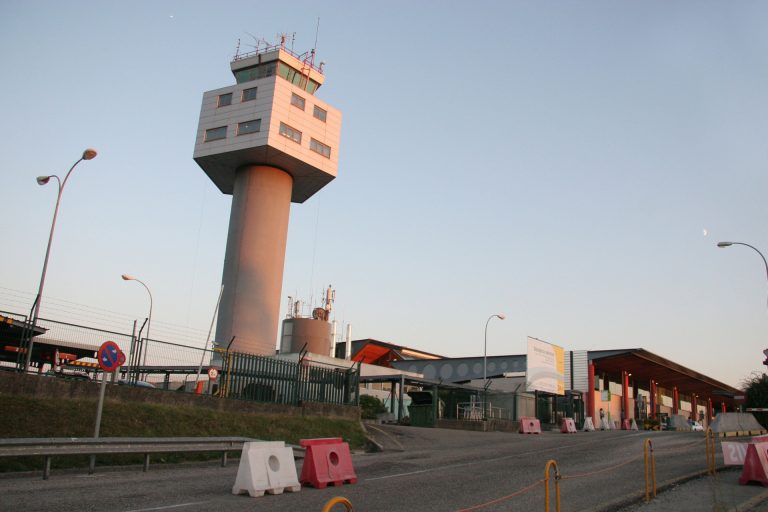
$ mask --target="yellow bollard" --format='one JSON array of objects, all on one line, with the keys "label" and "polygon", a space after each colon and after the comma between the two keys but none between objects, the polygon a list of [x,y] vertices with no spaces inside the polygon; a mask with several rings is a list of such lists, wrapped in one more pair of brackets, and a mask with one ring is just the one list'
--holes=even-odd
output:
[{"label": "yellow bollard", "polygon": [[[656,497],[656,481],[655,458],[653,451],[652,443],[650,437],[644,441],[644,464],[645,486],[645,501],[650,502],[649,476],[652,480],[653,497]],[[650,459],[650,475],[649,472],[649,457]]]},{"label": "yellow bollard", "polygon": [[708,428],[706,432],[705,441],[706,448],[707,466],[707,473],[710,475],[716,475],[715,454],[715,437],[713,432],[711,428]]},{"label": "yellow bollard", "polygon": [[353,509],[351,502],[347,498],[343,497],[334,497],[325,504],[321,512],[331,512],[332,508],[338,504],[342,504],[345,508],[347,512],[351,512]]},{"label": "yellow bollard", "polygon": [[553,465],[555,472],[556,506],[556,512],[560,512],[560,506],[561,504],[559,483],[561,478],[557,464],[555,460],[549,460],[546,465],[544,474],[545,498],[545,512],[549,512],[549,503],[550,505],[549,492],[550,469]]}]

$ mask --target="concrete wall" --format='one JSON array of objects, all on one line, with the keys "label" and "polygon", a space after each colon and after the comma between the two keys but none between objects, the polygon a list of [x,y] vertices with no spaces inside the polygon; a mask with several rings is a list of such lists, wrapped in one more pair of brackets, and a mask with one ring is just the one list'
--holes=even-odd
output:
[{"label": "concrete wall", "polygon": [[[221,399],[206,395],[200,395],[171,391],[123,386],[109,384],[106,389],[105,400],[120,402],[139,402],[177,406],[204,407],[226,413],[228,412],[296,416],[319,416],[360,421],[360,407],[307,402],[298,407],[279,404],[272,404],[226,399]],[[86,381],[77,381],[0,371],[0,393],[38,398],[48,398],[82,400],[98,400],[100,382]]]}]

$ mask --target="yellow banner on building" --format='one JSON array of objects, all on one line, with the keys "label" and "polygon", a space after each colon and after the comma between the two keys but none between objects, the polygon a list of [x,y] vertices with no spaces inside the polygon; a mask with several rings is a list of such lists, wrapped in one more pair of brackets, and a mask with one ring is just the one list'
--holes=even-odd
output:
[{"label": "yellow banner on building", "polygon": [[541,391],[561,395],[565,395],[564,370],[564,349],[560,347],[529,336],[527,354],[526,385],[527,391]]}]

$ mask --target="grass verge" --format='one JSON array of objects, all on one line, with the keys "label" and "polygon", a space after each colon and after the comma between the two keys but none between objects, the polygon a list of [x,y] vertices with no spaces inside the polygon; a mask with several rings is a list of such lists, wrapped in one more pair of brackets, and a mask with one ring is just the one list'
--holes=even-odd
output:
[{"label": "grass verge", "polygon": [[[321,417],[267,415],[247,413],[223,413],[204,408],[182,407],[155,404],[114,402],[105,401],[100,432],[101,437],[181,437],[242,436],[265,440],[278,440],[297,445],[301,438],[341,437],[354,449],[365,446],[365,436],[359,422]],[[41,437],[89,437],[93,435],[97,403],[93,400],[66,400],[22,397],[0,394],[0,409],[2,416],[0,423],[0,438]],[[42,469],[42,457],[22,457],[18,458],[0,458],[0,472],[34,470]],[[153,462],[178,462],[192,460],[217,459],[219,454],[173,454],[152,456]],[[53,457],[52,468],[87,467],[89,457]],[[98,465],[139,464],[144,459],[140,456],[98,456]]]}]

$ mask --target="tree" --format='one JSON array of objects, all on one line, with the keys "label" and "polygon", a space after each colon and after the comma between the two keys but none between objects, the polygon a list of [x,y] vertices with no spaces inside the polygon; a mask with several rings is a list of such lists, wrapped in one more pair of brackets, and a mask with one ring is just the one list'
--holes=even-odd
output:
[{"label": "tree", "polygon": [[[758,372],[753,372],[750,376],[742,382],[742,387],[746,394],[746,408],[768,408],[768,375]],[[754,412],[753,414],[759,423],[766,429],[768,425],[768,412]]]}]

